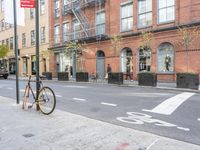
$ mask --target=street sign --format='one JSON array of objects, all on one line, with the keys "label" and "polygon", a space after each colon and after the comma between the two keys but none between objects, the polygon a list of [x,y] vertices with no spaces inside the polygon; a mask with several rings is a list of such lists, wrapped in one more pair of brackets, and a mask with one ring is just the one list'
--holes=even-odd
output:
[{"label": "street sign", "polygon": [[20,7],[25,8],[35,8],[35,0],[20,0]]}]

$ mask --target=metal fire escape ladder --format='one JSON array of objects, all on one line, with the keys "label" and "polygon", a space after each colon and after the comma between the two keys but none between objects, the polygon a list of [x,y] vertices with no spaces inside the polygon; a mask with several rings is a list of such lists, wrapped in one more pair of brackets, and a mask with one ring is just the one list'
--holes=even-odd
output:
[{"label": "metal fire escape ladder", "polygon": [[72,2],[72,11],[79,23],[80,23],[81,27],[83,30],[87,38],[88,36],[89,38],[88,27],[89,29],[89,24],[87,19],[83,12],[82,13],[81,6],[81,1],[79,0],[75,0],[77,1]]}]

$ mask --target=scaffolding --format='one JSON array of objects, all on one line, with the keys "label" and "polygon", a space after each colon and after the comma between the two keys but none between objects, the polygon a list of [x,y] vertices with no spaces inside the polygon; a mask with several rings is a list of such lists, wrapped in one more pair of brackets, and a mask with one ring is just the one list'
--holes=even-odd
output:
[{"label": "scaffolding", "polygon": [[87,39],[91,37],[98,37],[96,38],[102,37],[96,33],[96,27],[95,22],[93,22],[89,21],[85,14],[84,15],[83,9],[87,8],[88,7],[95,7],[95,12],[97,12],[101,10],[103,5],[105,4],[105,0],[68,0],[68,3],[63,6],[63,11],[65,15],[68,14],[73,14],[78,22],[78,25],[80,25],[80,29],[76,30],[74,26],[73,27],[73,31],[69,33],[68,34],[67,36],[69,37],[68,40],[74,40],[83,39],[87,38]]}]

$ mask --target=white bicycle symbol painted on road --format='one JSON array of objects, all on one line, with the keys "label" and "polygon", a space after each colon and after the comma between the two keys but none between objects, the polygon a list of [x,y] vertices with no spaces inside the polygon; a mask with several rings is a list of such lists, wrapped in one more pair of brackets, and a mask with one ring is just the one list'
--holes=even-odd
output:
[{"label": "white bicycle symbol painted on road", "polygon": [[119,121],[131,124],[134,124],[141,125],[145,123],[153,124],[157,126],[166,127],[176,127],[178,129],[186,131],[191,131],[189,130],[191,129],[187,128],[180,127],[174,124],[170,123],[160,120],[152,118],[152,116],[142,113],[136,112],[127,112],[128,117],[117,117],[116,119]]}]

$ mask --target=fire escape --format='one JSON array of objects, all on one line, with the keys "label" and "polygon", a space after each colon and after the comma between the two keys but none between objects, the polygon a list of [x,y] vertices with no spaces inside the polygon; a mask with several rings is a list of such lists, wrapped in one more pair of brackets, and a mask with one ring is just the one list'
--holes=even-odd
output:
[{"label": "fire escape", "polygon": [[[95,7],[95,11],[97,12],[100,8],[101,10],[101,6],[105,4],[105,0],[68,0],[67,6],[66,4],[64,7],[64,14],[73,14],[78,22],[82,30],[78,31],[79,36],[78,39],[89,39],[93,37],[97,38],[99,36],[96,34],[96,30],[95,23],[91,23],[85,15],[83,11],[84,8],[91,7]],[[75,40],[73,34],[77,34],[75,30],[74,32],[71,33],[70,40]]]}]

